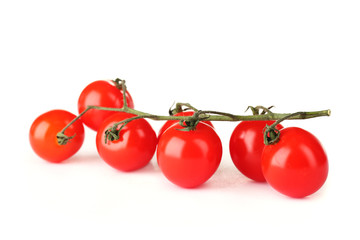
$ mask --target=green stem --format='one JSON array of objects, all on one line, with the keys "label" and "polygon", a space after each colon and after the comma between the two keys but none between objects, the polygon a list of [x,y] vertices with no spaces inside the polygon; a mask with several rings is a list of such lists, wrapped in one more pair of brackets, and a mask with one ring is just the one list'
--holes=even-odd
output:
[{"label": "green stem", "polygon": [[111,111],[124,112],[136,115],[136,117],[119,122],[116,126],[122,123],[126,124],[132,120],[135,120],[141,118],[148,118],[154,120],[176,120],[184,123],[189,122],[193,129],[200,120],[215,121],[260,121],[273,120],[277,121],[276,124],[283,120],[306,119],[325,116],[330,116],[331,112],[330,110],[303,112],[298,112],[293,114],[289,113],[274,113],[263,107],[259,106],[257,110],[261,109],[267,112],[266,114],[248,115],[235,115],[233,114],[215,111],[203,111],[199,110],[188,103],[177,103],[175,109],[169,111],[173,114],[184,111],[183,106],[195,111],[194,116],[171,116],[173,115],[167,116],[157,115],[151,114],[134,109],[128,107],[126,99],[126,87],[125,80],[117,79],[114,82],[117,87],[122,89],[123,93],[123,98],[124,104],[122,108],[115,108],[96,106],[89,106],[61,130],[57,135],[58,143],[62,145],[67,143],[73,136],[68,137],[65,134],[66,129],[70,126],[87,112],[92,109],[107,111]]},{"label": "green stem", "polygon": [[126,109],[128,108],[128,102],[127,104],[126,93],[127,89],[126,87],[125,80],[122,80],[121,83],[123,94],[123,108]]},{"label": "green stem", "polygon": [[123,108],[128,108],[128,102],[127,104],[126,94],[127,88],[125,82],[126,84],[126,81],[119,78],[114,79],[116,80],[112,80],[115,85],[117,89],[121,90],[123,94]]},{"label": "green stem", "polygon": [[[125,126],[125,125],[134,120],[140,119],[143,118],[151,117],[151,115],[140,115],[142,116],[138,116],[132,117],[116,123],[110,128],[105,131],[105,145],[107,142],[107,140],[111,141],[118,140],[119,138],[119,133]],[[121,126],[118,130],[118,127],[121,123]]]},{"label": "green stem", "polygon": [[[280,135],[280,131],[275,127],[282,122],[282,121],[290,119],[295,119],[295,117],[301,119],[303,119],[310,113],[306,112],[297,112],[295,113],[289,114],[286,116],[275,121],[272,125],[268,126],[268,124],[265,128],[264,135],[264,143],[265,145],[269,145],[277,143],[279,140]],[[328,110],[328,117],[330,114],[330,110]],[[312,112],[313,117],[314,115],[314,113],[316,112]]]},{"label": "green stem", "polygon": [[[285,119],[289,120],[302,119],[307,119],[325,116],[330,116],[331,112],[330,110],[324,110],[320,111],[303,112],[294,114],[286,113],[270,113],[262,115],[236,115],[215,111],[201,111],[201,114],[207,114],[206,120],[209,121],[255,121],[278,120]],[[148,118],[154,120],[176,120],[189,121],[193,120],[193,116],[167,116],[157,115],[151,114],[134,109],[126,107],[120,108],[115,108],[96,106],[88,106],[87,108],[62,129],[58,135],[61,136],[61,141],[65,140],[64,139],[66,129],[70,126],[88,111],[92,109],[107,111],[127,112],[138,116],[141,118]],[[67,141],[72,137],[68,137]]]}]

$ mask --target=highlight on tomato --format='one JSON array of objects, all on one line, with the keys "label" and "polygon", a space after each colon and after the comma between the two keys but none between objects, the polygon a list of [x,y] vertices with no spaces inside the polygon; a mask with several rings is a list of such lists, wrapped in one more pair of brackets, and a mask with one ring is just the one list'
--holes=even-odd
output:
[{"label": "highlight on tomato", "polygon": [[[105,132],[114,125],[114,124],[132,117],[137,116],[132,114],[123,112],[119,112],[112,115],[104,121],[97,132],[96,141],[97,150],[101,158],[110,166],[121,171],[133,171],[141,168],[147,165],[152,158],[155,152],[157,144],[157,137],[155,132],[149,123],[144,119],[137,119],[130,122],[123,127],[119,133],[119,139],[111,141],[109,140],[105,141]],[[121,128],[120,124],[117,129]]]},{"label": "highlight on tomato", "polygon": [[185,129],[178,123],[171,126],[164,132],[159,140],[157,151],[157,160],[160,168],[165,177],[171,182],[178,186],[185,188],[194,188],[199,186],[206,182],[216,171],[220,163],[222,155],[222,145],[219,137],[213,128],[201,122],[197,125],[195,130],[186,131],[182,131],[178,129]]},{"label": "highlight on tomato", "polygon": [[295,127],[291,127],[280,130],[280,134],[279,141],[274,144],[265,146],[262,156],[262,168],[265,179],[274,189],[287,196],[297,198],[302,198],[312,194],[319,190],[326,181],[328,173],[328,161],[327,156],[319,140],[311,133],[303,129]]},{"label": "highlight on tomato", "polygon": [[[158,137],[160,140],[161,135],[171,126],[178,123],[180,121],[178,120],[167,120],[160,129],[158,133]],[[196,112],[192,111],[184,111],[182,112],[180,112],[173,115],[175,116],[191,116]],[[214,127],[211,121],[200,121],[203,123],[210,125],[212,127]]]},{"label": "highlight on tomato", "polygon": [[30,143],[32,148],[36,154],[45,160],[54,163],[59,163],[73,156],[82,146],[84,139],[84,128],[82,122],[79,120],[75,122],[69,127],[66,129],[65,134],[68,136],[75,136],[69,140],[66,145],[60,145],[57,140],[57,134],[77,116],[65,110],[51,110],[41,115],[35,119],[30,128],[29,137]]},{"label": "highlight on tomato", "polygon": [[[92,105],[97,106],[115,108],[122,108],[124,104],[123,97],[123,90],[116,87],[113,81],[98,80],[91,83],[84,88],[79,97],[78,102],[78,110],[79,114],[84,111],[87,107]],[[97,131],[104,120],[116,112],[112,111],[99,110],[95,109],[91,109],[85,114],[81,117],[84,124],[92,130]],[[126,93],[126,101],[129,108],[134,108],[134,103],[130,94],[127,90]]]},{"label": "highlight on tomato", "polygon": [[[251,179],[258,182],[264,182],[266,181],[262,171],[261,162],[262,153],[265,146],[264,141],[264,129],[267,125],[271,125],[276,121],[241,121],[235,128],[232,133],[229,143],[229,147],[231,158],[233,162],[236,167],[242,174]],[[284,127],[280,124],[275,127],[279,130]]]}]

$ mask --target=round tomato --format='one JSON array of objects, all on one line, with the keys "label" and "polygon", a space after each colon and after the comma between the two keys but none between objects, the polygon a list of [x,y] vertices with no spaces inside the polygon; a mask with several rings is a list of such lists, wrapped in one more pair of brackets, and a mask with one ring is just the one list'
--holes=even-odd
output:
[{"label": "round tomato", "polygon": [[[230,154],[233,162],[237,169],[243,174],[247,177],[255,181],[262,182],[266,181],[262,172],[261,165],[261,158],[263,150],[265,146],[264,141],[264,129],[266,125],[270,125],[274,123],[274,121],[243,121],[238,124],[234,130],[231,136],[229,144]],[[280,130],[283,127],[279,123],[276,128]]]},{"label": "round tomato", "polygon": [[[164,125],[163,125],[159,131],[158,136],[159,139],[161,136],[164,132],[166,130],[171,126],[179,122],[179,120],[170,120],[166,121]],[[180,112],[174,115],[175,116],[192,116],[194,113],[194,111],[183,111],[185,112]],[[202,122],[207,124],[211,126],[212,127],[214,127],[211,121],[202,121]]]},{"label": "round tomato", "polygon": [[112,115],[103,122],[98,131],[96,138],[96,144],[99,155],[105,162],[114,168],[123,171],[132,171],[143,167],[149,163],[155,152],[157,144],[157,139],[156,134],[149,123],[144,119],[140,119],[134,120],[125,125],[123,129],[119,133],[119,139],[112,141],[108,140],[105,144],[105,131],[113,126],[113,124],[137,115],[135,115],[123,112],[120,112]]},{"label": "round tomato", "polygon": [[29,134],[29,138],[31,146],[35,153],[42,158],[50,162],[57,163],[61,162],[69,158],[73,155],[79,150],[83,143],[84,137],[84,128],[82,123],[80,119],[73,123],[71,126],[66,129],[65,134],[70,137],[75,136],[66,143],[68,144],[62,145],[58,144],[57,139],[57,133],[59,132],[69,123],[77,116],[67,111],[63,110],[52,110],[41,115],[32,123]]},{"label": "round tomato", "polygon": [[[78,109],[79,113],[83,112],[89,105],[115,108],[119,108],[123,107],[123,91],[118,89],[112,81],[99,80],[91,83],[87,86],[84,89],[80,95],[78,101]],[[97,131],[104,120],[116,112],[111,111],[99,110],[95,109],[91,109],[82,116],[81,118],[85,125],[94,130]],[[126,93],[126,100],[129,108],[134,108],[134,104],[131,96],[127,90]]]},{"label": "round tomato", "polygon": [[309,132],[297,127],[291,127],[280,130],[280,137],[278,142],[272,145],[265,146],[262,157],[262,168],[266,181],[276,190],[283,194],[291,197],[300,198],[305,197],[317,191],[326,181],[328,173],[328,163],[327,156],[321,144],[317,138]]},{"label": "round tomato", "polygon": [[195,130],[187,131],[180,131],[183,127],[178,123],[168,128],[162,135],[159,141],[157,152],[157,158],[160,169],[168,180],[181,187],[188,188],[194,188],[206,182],[216,171],[220,163],[222,155],[222,146],[221,141],[213,128],[206,124],[200,123],[197,125]]}]

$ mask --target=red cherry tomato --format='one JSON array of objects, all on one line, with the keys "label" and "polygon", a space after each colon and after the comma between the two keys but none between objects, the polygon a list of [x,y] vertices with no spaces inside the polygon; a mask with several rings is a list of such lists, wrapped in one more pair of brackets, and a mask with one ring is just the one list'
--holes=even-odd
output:
[{"label": "red cherry tomato", "polygon": [[278,142],[272,145],[265,146],[262,157],[262,168],[266,181],[276,190],[285,195],[296,198],[300,198],[305,197],[317,191],[325,183],[328,173],[328,162],[326,154],[318,139],[309,132],[297,127],[291,127],[289,128],[285,128],[280,131],[280,137]]},{"label": "red cherry tomato", "polygon": [[[266,125],[270,125],[274,123],[274,121],[243,121],[237,125],[232,134],[230,140],[229,144],[230,154],[233,162],[239,171],[247,177],[255,181],[262,182],[266,181],[262,172],[261,165],[261,158],[263,150],[265,146],[264,142],[263,131]],[[284,127],[278,123],[277,129],[281,129]]]},{"label": "red cherry tomato", "polygon": [[[119,108],[123,107],[123,91],[118,89],[113,82],[109,81],[100,80],[91,83],[87,86],[84,89],[80,95],[78,101],[78,109],[79,113],[83,112],[89,105],[115,108]],[[94,109],[91,109],[82,116],[81,118],[85,125],[94,130],[97,131],[104,120],[116,112],[111,111],[107,111]],[[126,95],[127,104],[130,108],[134,108],[134,104],[131,96],[127,90]]]},{"label": "red cherry tomato", "polygon": [[177,124],[173,125],[164,132],[159,140],[157,155],[158,163],[161,170],[167,179],[178,186],[186,188],[194,188],[206,182],[215,172],[220,164],[222,153],[222,146],[221,141],[213,128],[206,124],[199,123],[194,131],[180,131],[176,129],[184,128]]},{"label": "red cherry tomato", "polygon": [[82,145],[84,138],[84,128],[82,123],[80,119],[73,123],[70,127],[66,129],[65,134],[70,137],[74,135],[76,136],[68,141],[66,145],[59,145],[57,141],[57,133],[59,132],[69,123],[77,116],[67,111],[63,110],[52,110],[41,115],[33,122],[30,129],[29,138],[31,146],[35,153],[42,158],[50,162],[57,163],[61,162],[69,158],[73,155],[79,150]]},{"label": "red cherry tomato", "polygon": [[[170,120],[166,121],[164,125],[163,125],[159,131],[158,136],[159,140],[164,131],[166,130],[171,126],[179,122],[178,120]],[[176,114],[173,116],[192,116],[194,113],[194,111],[185,111]],[[202,122],[207,124],[211,126],[212,127],[214,127],[211,121],[202,121]]]},{"label": "red cherry tomato", "polygon": [[108,140],[105,144],[105,131],[113,126],[113,124],[137,115],[135,115],[123,112],[120,112],[112,115],[103,122],[98,131],[96,138],[96,144],[99,155],[105,162],[114,168],[123,171],[132,171],[143,167],[149,163],[155,153],[157,142],[156,134],[148,122],[144,119],[139,119],[129,122],[119,133],[120,139],[113,141]]}]

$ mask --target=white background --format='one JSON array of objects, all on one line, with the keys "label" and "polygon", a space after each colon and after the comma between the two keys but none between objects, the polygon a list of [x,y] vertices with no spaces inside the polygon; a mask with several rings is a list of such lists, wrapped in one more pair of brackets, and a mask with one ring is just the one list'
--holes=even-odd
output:
[{"label": "white background", "polygon": [[[358,1],[157,1],[19,1],[13,0],[0,2],[0,47],[1,120],[0,202],[0,239],[205,239],[209,237],[227,239],[304,239],[327,238],[358,239],[359,195],[359,138],[358,81],[360,77],[360,7]],[[117,77],[126,79],[137,109],[165,116],[173,101],[188,102],[199,108],[243,114],[248,105],[275,105],[276,112],[289,112],[331,109],[333,116],[303,121],[287,121],[283,125],[301,127],[310,131],[319,138],[328,154],[330,168],[328,180],[320,191],[305,199],[291,199],[278,193],[265,184],[257,184],[245,178],[233,166],[228,150],[229,137],[236,123],[213,123],[223,142],[224,155],[218,171],[204,186],[193,190],[182,189],[173,185],[160,173],[155,156],[147,167],[132,173],[122,173],[111,168],[98,157],[94,141],[95,133],[86,128],[86,139],[82,148],[74,157],[61,164],[49,164],[33,154],[28,141],[28,132],[33,119],[48,110],[60,108],[76,113],[77,98],[84,87],[92,81]],[[163,123],[150,121],[157,132]]]}]

